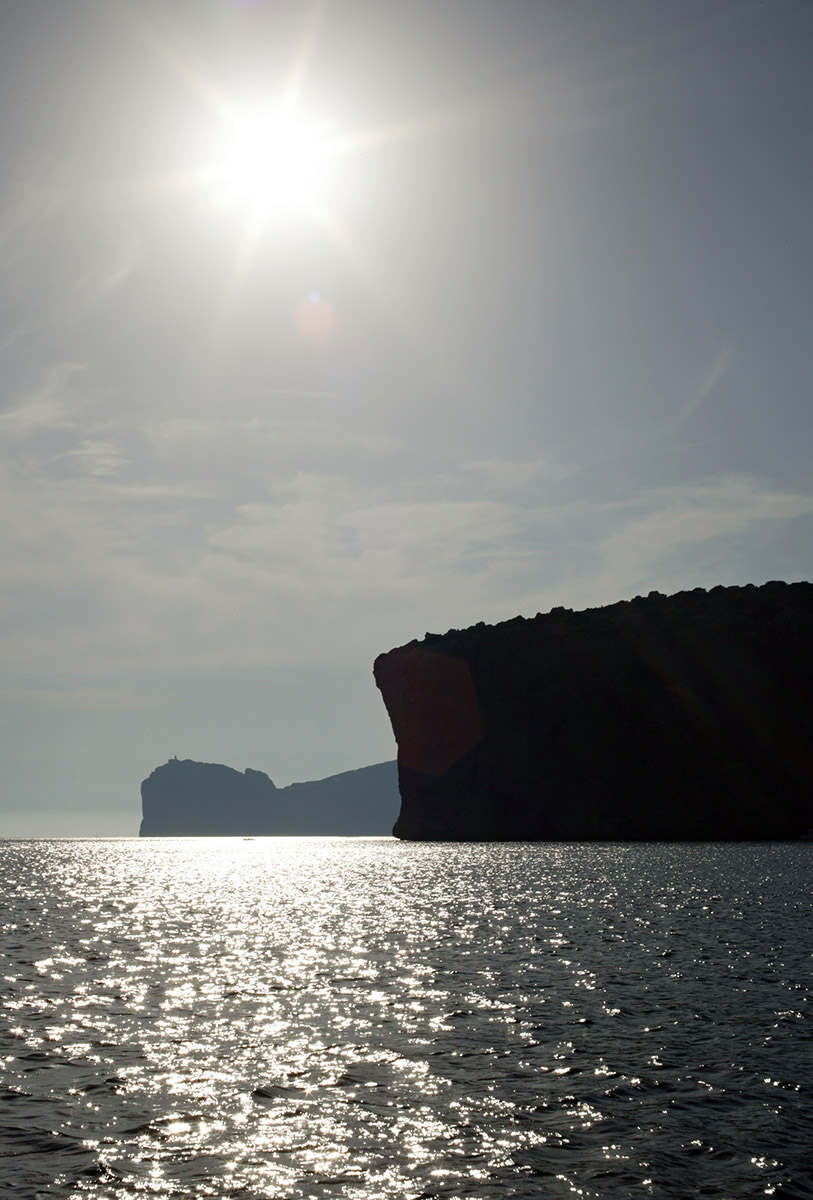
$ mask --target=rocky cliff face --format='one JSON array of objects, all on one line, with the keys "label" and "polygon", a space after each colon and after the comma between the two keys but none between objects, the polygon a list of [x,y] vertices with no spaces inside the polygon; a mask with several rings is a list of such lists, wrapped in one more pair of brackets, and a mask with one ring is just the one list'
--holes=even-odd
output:
[{"label": "rocky cliff face", "polygon": [[277,788],[265,773],[249,769],[242,773],[224,765],[174,759],[155,769],[141,785],[143,819],[140,828],[140,836],[179,836],[382,835],[390,832],[398,804],[395,762],[378,764],[316,781]]},{"label": "rocky cliff face", "polygon": [[405,839],[654,839],[675,840],[797,838],[813,826],[813,585],[770,583],[760,587],[698,589],[668,597],[658,594],[578,613],[560,608],[542,616],[432,635],[379,656],[373,668],[397,737],[401,810],[393,832]]}]

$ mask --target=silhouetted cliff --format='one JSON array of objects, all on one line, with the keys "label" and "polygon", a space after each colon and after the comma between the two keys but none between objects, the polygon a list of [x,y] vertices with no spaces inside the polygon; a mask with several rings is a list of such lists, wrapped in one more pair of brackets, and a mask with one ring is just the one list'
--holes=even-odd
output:
[{"label": "silhouetted cliff", "polygon": [[223,765],[173,759],[154,770],[141,786],[143,818],[140,829],[141,836],[181,836],[376,835],[389,833],[398,807],[396,766],[393,761],[339,774],[319,781],[294,784],[278,789],[265,773],[248,769],[243,773]]},{"label": "silhouetted cliff", "polygon": [[431,635],[379,656],[373,669],[397,738],[401,811],[393,832],[405,839],[609,839],[676,840],[797,838],[813,826],[813,585],[773,583],[762,586],[698,589],[668,597],[658,594],[579,613],[559,607],[546,615]]}]

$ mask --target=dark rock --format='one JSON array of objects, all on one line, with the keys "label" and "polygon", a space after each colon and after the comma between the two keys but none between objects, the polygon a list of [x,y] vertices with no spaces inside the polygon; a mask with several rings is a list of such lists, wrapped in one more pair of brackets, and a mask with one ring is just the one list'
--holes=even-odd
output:
[{"label": "dark rock", "polygon": [[141,786],[143,816],[140,836],[238,836],[319,835],[373,836],[390,833],[398,802],[396,766],[393,761],[346,772],[319,781],[293,784],[285,788],[277,788],[266,774],[249,768],[243,773],[223,765],[173,759],[154,770]]},{"label": "dark rock", "polygon": [[669,597],[653,591],[648,597],[576,613],[560,607],[535,618],[448,632],[392,650],[376,659],[374,671],[397,737],[401,811],[393,832],[404,839],[524,840],[549,839],[717,840],[798,838],[813,826],[813,585],[772,582],[761,586],[696,589]]}]

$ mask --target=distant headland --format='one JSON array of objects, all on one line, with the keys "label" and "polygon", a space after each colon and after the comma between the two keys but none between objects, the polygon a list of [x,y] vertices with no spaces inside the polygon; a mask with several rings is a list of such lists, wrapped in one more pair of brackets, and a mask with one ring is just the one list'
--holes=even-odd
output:
[{"label": "distant headland", "polygon": [[548,614],[426,636],[378,657],[373,670],[397,739],[401,810],[393,832],[402,839],[523,840],[718,840],[799,838],[813,828],[813,584],[772,582],[761,586],[700,588],[670,596],[657,593],[581,613],[557,607]]},{"label": "distant headland", "polygon": [[174,758],[156,769],[141,783],[142,809],[140,836],[238,836],[323,835],[367,836],[389,834],[398,809],[396,762],[381,763],[312,782],[297,783],[279,789],[264,772],[248,769],[243,773],[227,766]]}]

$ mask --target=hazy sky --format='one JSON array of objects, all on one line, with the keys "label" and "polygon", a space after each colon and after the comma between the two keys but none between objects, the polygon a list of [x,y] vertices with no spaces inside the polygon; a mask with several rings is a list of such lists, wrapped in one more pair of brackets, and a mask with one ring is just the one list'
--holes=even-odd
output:
[{"label": "hazy sky", "polygon": [[172,755],[265,769],[280,786],[395,757],[391,729],[370,672],[375,654],[430,631],[692,587],[809,578],[813,531],[811,380],[813,373],[813,6],[806,0],[427,0],[314,3],[262,0],[5,0],[0,5],[0,274],[2,561],[1,834],[136,833],[141,778]]}]

